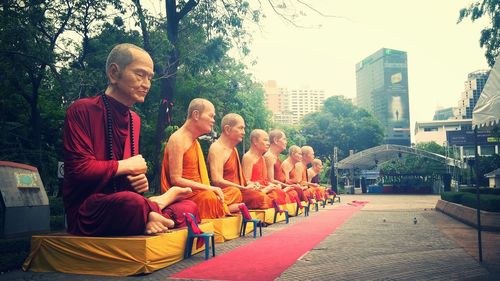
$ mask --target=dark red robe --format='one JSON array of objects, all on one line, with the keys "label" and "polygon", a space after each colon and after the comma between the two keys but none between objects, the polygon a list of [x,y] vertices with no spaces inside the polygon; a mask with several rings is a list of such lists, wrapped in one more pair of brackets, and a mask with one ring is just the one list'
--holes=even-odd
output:
[{"label": "dark red robe", "polygon": [[[118,165],[118,160],[108,160],[105,146],[107,122],[105,106],[101,95],[90,98],[86,98],[75,101],[67,110],[63,134],[64,162],[64,173],[63,196],[69,233],[77,235],[100,236],[139,235],[144,233],[149,213],[153,211],[174,220],[176,227],[186,226],[182,212],[188,212],[198,215],[196,205],[191,201],[185,200],[172,204],[161,211],[157,203],[151,201],[135,191],[123,181],[124,177],[114,177],[117,171]],[[108,96],[111,112],[113,140],[112,144],[114,159],[126,159],[131,157],[129,119],[129,108]],[[134,143],[136,154],[139,150],[140,118],[135,112],[130,111],[133,119]]]}]

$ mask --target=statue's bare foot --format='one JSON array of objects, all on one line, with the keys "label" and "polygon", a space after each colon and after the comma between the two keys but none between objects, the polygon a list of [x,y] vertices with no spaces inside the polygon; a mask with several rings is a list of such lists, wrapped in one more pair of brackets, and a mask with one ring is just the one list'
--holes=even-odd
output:
[{"label": "statue's bare foot", "polygon": [[171,204],[177,200],[181,199],[186,195],[192,192],[192,188],[183,188],[176,186],[172,186],[168,191],[163,194],[159,196],[153,196],[148,199],[150,200],[157,203],[160,207],[162,209]]},{"label": "statue's bare foot", "polygon": [[169,190],[169,192],[171,192],[178,196],[181,196],[186,195],[192,192],[192,189],[188,187],[184,187],[172,186]]},{"label": "statue's bare foot", "polygon": [[173,220],[164,217],[158,213],[154,212],[150,212],[148,215],[148,221],[146,224],[145,234],[152,235],[150,234],[164,233],[168,231],[168,229],[173,228],[175,224]]}]

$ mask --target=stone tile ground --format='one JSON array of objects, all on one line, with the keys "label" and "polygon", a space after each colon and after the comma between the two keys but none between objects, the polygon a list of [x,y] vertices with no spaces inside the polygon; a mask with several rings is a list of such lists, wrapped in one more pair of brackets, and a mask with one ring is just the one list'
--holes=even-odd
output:
[{"label": "stone tile ground", "polygon": [[[342,204],[355,200],[364,200],[371,201],[364,208],[300,259],[280,276],[279,280],[496,280],[500,280],[500,233],[483,233],[484,251],[484,263],[477,263],[476,230],[433,210],[439,196],[379,195],[343,195]],[[183,269],[203,261],[203,255],[199,255],[148,275],[129,277],[113,277],[74,275],[58,273],[39,273],[15,271],[0,275],[1,280],[169,280],[168,276]],[[226,252],[255,240],[250,237],[233,240],[216,246],[218,254]],[[283,222],[264,229],[264,236],[288,227]],[[300,217],[291,219],[292,224],[308,218]],[[417,218],[417,225],[412,221]]]}]

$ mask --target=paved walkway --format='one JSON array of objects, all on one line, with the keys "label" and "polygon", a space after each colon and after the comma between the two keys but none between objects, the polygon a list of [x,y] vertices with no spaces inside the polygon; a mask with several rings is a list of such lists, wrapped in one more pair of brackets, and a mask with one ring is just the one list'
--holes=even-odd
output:
[{"label": "paved walkway", "polygon": [[[500,232],[483,232],[483,264],[477,262],[476,230],[448,217],[434,209],[438,196],[398,195],[342,195],[342,204],[355,200],[366,200],[370,202],[363,209],[284,272],[278,280],[370,280],[377,279],[402,280],[500,280]],[[170,280],[168,276],[192,265],[204,261],[200,254],[148,275],[124,278],[120,277],[87,276],[56,273],[39,273],[15,271],[0,275],[0,280]],[[255,240],[250,237],[233,240],[216,246],[219,254]],[[264,236],[287,227],[283,222],[264,229]],[[307,219],[302,216],[297,218],[292,218],[291,223]],[[414,225],[414,217],[418,221]]]}]

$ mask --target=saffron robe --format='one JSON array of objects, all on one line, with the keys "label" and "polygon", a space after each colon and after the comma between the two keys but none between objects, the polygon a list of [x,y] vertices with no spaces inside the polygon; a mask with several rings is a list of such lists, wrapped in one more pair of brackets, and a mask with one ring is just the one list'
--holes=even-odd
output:
[{"label": "saffron robe", "polygon": [[[300,187],[299,186],[295,186],[294,189],[297,193],[298,196],[301,201],[308,201],[309,195],[310,197],[310,192],[306,190],[304,190]],[[289,184],[294,183],[292,184],[296,184],[301,181],[297,179],[297,173],[294,166],[290,171],[289,174],[289,182],[286,182]]]},{"label": "saffron robe", "polygon": [[[106,131],[107,125],[106,110],[101,95],[76,101],[67,109],[63,132],[64,171],[63,196],[67,219],[68,232],[75,235],[100,236],[139,235],[144,233],[149,212],[157,212],[168,218],[174,220],[176,227],[186,226],[182,213],[189,212],[197,215],[196,205],[190,201],[177,202],[161,210],[157,203],[151,201],[136,192],[124,181],[124,177],[115,177],[118,167],[118,160],[107,160],[106,141]],[[129,108],[108,96],[112,123],[112,145],[114,159],[126,159],[131,156],[130,141],[130,127]],[[134,112],[130,111],[133,121],[134,148],[138,151],[140,128],[140,117]]]},{"label": "saffron robe", "polygon": [[[279,181],[285,183],[286,181],[286,177],[284,172],[282,168],[281,169],[282,163],[278,156],[277,158],[276,156],[276,160],[273,167],[274,171],[274,178]],[[291,199],[298,197],[299,199],[303,198],[303,193],[301,188],[296,186],[292,188],[294,189],[289,190],[286,192],[291,200],[294,201]]]},{"label": "saffron robe", "polygon": [[[193,181],[207,185],[210,185],[205,159],[198,140],[194,140],[191,146],[183,155],[182,172],[182,177]],[[193,192],[187,195],[186,198],[192,200],[197,204],[199,214],[202,219],[210,219],[221,218],[230,213],[226,203],[221,202],[213,191],[193,188]],[[168,160],[168,152],[165,148],[164,157],[162,162],[161,183],[161,189],[162,193],[166,192],[171,186],[170,175],[170,170]]]},{"label": "saffron robe", "polygon": [[[319,196],[318,188],[311,186],[307,186],[309,187],[305,190],[304,191],[306,195],[308,198],[312,198],[318,200],[320,200]],[[304,168],[302,172],[302,177],[301,184],[306,185],[309,181],[307,171],[307,166],[304,165]]]},{"label": "saffron robe", "polygon": [[[224,164],[223,174],[223,178],[234,183],[246,187],[247,183],[242,172],[241,163],[239,157],[238,152],[235,147],[228,159]],[[241,193],[243,197],[243,201],[248,208],[253,209],[266,209],[272,207],[272,199],[266,194],[260,191],[253,189],[242,189]]]},{"label": "saffron robe", "polygon": [[[267,170],[265,160],[263,156],[260,156],[253,166],[252,169],[251,181],[256,182],[262,185],[266,186],[270,184],[267,178]],[[278,204],[283,205],[281,204],[291,203],[292,201],[288,195],[282,190],[274,189],[268,193],[269,198],[276,200]]]},{"label": "saffron robe", "polygon": [[317,195],[320,200],[325,200],[327,191],[326,193],[327,188],[319,185],[320,183],[320,181],[319,174],[316,174],[315,176],[311,178],[311,183],[315,183],[318,184],[317,190]]}]

